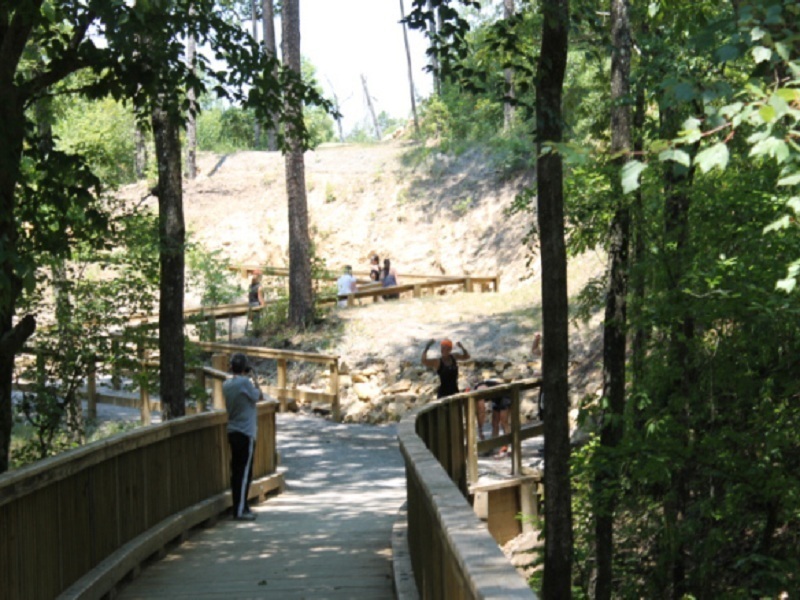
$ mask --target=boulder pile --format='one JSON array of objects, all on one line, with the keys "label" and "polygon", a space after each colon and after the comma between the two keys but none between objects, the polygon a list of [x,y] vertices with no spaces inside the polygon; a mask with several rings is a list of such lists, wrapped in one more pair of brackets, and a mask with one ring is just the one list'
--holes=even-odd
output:
[{"label": "boulder pile", "polygon": [[[393,362],[374,358],[371,362],[351,367],[346,362],[340,363],[340,407],[344,422],[376,424],[399,421],[407,412],[435,400],[439,381],[437,374],[416,362],[406,361]],[[476,358],[459,363],[459,389],[466,391],[482,380],[493,379],[507,383],[514,381],[539,377],[540,367],[539,362],[517,363],[503,359],[487,359]],[[537,396],[536,392],[529,392],[522,398],[521,411],[523,422],[536,418],[538,413]],[[330,412],[330,407],[317,403],[300,406],[323,415]],[[328,382],[323,379],[318,382],[324,389]]]}]

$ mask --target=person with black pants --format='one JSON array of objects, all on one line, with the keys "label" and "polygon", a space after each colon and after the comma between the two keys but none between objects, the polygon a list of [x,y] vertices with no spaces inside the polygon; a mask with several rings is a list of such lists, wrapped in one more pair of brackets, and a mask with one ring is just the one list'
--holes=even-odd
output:
[{"label": "person with black pants", "polygon": [[234,376],[223,383],[223,389],[228,417],[227,432],[231,455],[230,469],[231,473],[231,486],[233,501],[232,512],[235,520],[254,521],[256,515],[251,512],[247,503],[247,494],[251,482],[257,429],[257,415],[256,402],[263,399],[263,394],[250,378],[251,369],[245,354],[235,352],[230,359],[230,370]]}]

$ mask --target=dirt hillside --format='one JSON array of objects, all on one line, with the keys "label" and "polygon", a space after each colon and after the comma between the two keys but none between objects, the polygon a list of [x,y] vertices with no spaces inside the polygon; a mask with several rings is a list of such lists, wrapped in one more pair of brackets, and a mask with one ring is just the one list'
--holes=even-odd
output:
[{"label": "dirt hillside", "polygon": [[[408,158],[413,148],[407,142],[395,141],[374,145],[330,145],[305,154],[310,226],[317,253],[335,273],[346,263],[365,271],[371,251],[391,260],[403,284],[403,273],[500,275],[500,294],[455,294],[389,303],[369,304],[335,313],[340,322],[339,335],[292,340],[294,346],[338,354],[347,365],[362,366],[373,361],[418,361],[425,340],[446,337],[462,341],[477,358],[527,361],[533,332],[541,330],[540,296],[537,252],[521,243],[534,221],[534,214],[509,216],[507,210],[516,194],[531,182],[524,179],[501,180],[482,154],[469,153],[456,159],[435,158],[410,167]],[[209,249],[221,249],[232,262],[279,266],[288,266],[288,227],[283,156],[279,153],[243,152],[225,156],[205,154],[199,157],[199,177],[185,186],[184,208],[187,226]],[[575,326],[572,336],[572,359],[583,375],[576,372],[575,393],[589,393],[597,378],[589,373],[597,362],[597,321],[587,326]],[[589,278],[603,271],[603,257],[589,254],[571,262],[569,276],[570,295],[576,294]],[[144,195],[144,184],[126,190],[131,197]]]}]

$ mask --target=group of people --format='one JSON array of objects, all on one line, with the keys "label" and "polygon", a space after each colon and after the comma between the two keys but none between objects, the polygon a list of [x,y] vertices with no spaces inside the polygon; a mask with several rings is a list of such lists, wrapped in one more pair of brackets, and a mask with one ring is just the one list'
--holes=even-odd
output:
[{"label": "group of people", "polygon": [[[378,256],[373,254],[370,259],[370,282],[376,283],[380,282],[383,287],[390,287],[398,285],[396,270],[392,267],[390,259],[384,259],[382,269],[380,265],[380,260]],[[339,298],[338,304],[341,308],[347,306],[347,300],[342,297],[358,292],[358,282],[355,276],[354,277],[351,265],[346,265],[341,276],[337,279],[337,294]],[[399,298],[399,294],[386,294],[382,296],[384,300],[391,300]]]}]

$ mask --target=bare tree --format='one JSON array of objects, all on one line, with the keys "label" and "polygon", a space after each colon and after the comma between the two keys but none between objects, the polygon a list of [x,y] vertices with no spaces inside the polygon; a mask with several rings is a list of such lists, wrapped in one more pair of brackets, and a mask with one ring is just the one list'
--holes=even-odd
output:
[{"label": "bare tree", "polygon": [[[286,98],[285,102],[286,174],[286,186],[288,199],[290,272],[289,281],[289,321],[293,326],[303,328],[313,320],[313,302],[310,259],[310,240],[308,228],[308,214],[304,167],[302,107],[298,92],[291,85],[284,91]],[[300,29],[299,0],[284,0],[282,16],[282,54],[284,64],[296,74],[298,86],[301,75]]]},{"label": "bare tree", "polygon": [[340,143],[344,143],[345,139],[343,133],[342,116],[340,108],[340,104],[339,100],[332,83],[329,79],[326,78],[328,82],[331,92],[333,99],[333,107],[336,113],[335,120],[336,121],[339,135]]},{"label": "bare tree", "polygon": [[415,134],[419,136],[419,125],[416,106],[415,91],[410,49],[408,40],[407,27],[405,21],[405,13],[403,0],[399,0],[400,4],[401,19],[401,23],[403,30],[403,34],[406,53],[411,104],[415,130]]},{"label": "bare tree", "polygon": [[361,73],[361,79],[364,92],[365,96],[366,103],[373,123],[376,139],[380,140],[382,136],[380,127],[374,108],[371,97],[368,90],[367,82],[365,76]]}]

